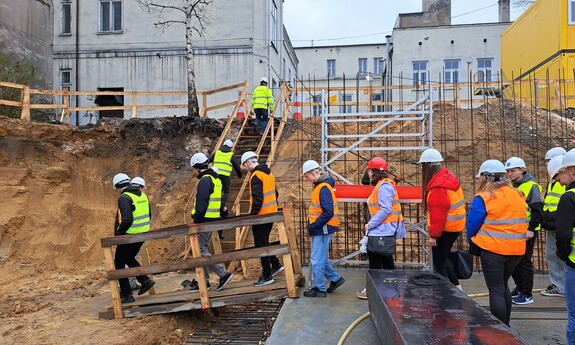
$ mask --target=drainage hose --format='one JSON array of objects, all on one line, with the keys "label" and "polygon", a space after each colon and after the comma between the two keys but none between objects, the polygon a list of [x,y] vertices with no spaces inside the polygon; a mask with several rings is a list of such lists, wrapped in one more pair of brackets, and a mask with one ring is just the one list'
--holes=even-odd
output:
[{"label": "drainage hose", "polygon": [[337,345],[343,345],[347,337],[353,329],[356,326],[362,321],[368,317],[370,316],[370,312],[368,311],[353,322],[346,330],[338,342]]}]

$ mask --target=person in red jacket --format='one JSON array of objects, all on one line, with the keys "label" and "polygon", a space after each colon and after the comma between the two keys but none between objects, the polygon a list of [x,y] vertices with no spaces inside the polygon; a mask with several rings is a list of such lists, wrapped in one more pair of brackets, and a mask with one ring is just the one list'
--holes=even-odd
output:
[{"label": "person in red jacket", "polygon": [[427,225],[430,238],[429,243],[432,248],[432,255],[434,270],[440,274],[448,278],[451,283],[460,289],[461,287],[453,266],[448,258],[453,244],[464,229],[466,217],[464,195],[458,179],[442,165],[443,158],[440,152],[432,148],[424,151],[421,155],[419,162],[422,166],[423,196],[422,204],[424,212],[427,216]]}]

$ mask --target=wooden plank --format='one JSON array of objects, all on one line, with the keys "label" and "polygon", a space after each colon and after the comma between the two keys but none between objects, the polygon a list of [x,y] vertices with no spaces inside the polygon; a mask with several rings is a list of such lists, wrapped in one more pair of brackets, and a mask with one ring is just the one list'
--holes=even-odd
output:
[{"label": "wooden plank", "polygon": [[243,82],[239,83],[227,86],[205,91],[203,91],[204,94],[209,95],[216,93],[230,90],[238,88],[244,86],[246,82]]},{"label": "wooden plank", "polygon": [[209,257],[196,257],[183,260],[159,263],[155,263],[148,266],[144,266],[120,269],[116,270],[113,267],[107,274],[108,279],[117,279],[142,275],[151,274],[156,274],[207,266],[213,264],[236,260],[263,257],[273,255],[280,255],[289,253],[289,248],[287,244],[281,244],[265,247],[245,249],[237,251],[232,251],[217,255],[213,255]]},{"label": "wooden plank", "polygon": [[[151,263],[150,263],[148,247],[146,243],[147,242],[144,242],[140,250],[141,256],[142,265],[145,266],[150,266]],[[155,286],[152,286],[149,291],[149,294],[152,295],[156,294],[156,290]],[[150,278],[153,279],[153,277],[150,273]]]},{"label": "wooden plank", "polygon": [[[294,269],[292,261],[291,253],[287,253],[282,256],[283,260],[284,270],[286,278],[288,295],[291,298],[295,298],[299,297],[297,293],[297,289],[294,274]],[[289,244],[288,238],[285,230],[285,226],[278,228],[279,239],[281,244]]]},{"label": "wooden plank", "polygon": [[27,86],[25,86],[22,92],[22,104],[21,119],[25,120],[26,121],[30,121],[30,88]]},{"label": "wooden plank", "polygon": [[23,89],[27,86],[23,85],[9,82],[1,82],[0,80],[0,86],[9,87],[14,88]]},{"label": "wooden plank", "polygon": [[214,250],[214,254],[218,255],[221,254],[222,254],[222,249],[219,235],[217,232],[212,235],[212,242]]},{"label": "wooden plank", "polygon": [[302,274],[302,270],[300,252],[297,244],[293,219],[293,210],[290,206],[283,207],[284,223],[282,224],[285,228],[285,230],[288,240],[288,242],[293,263],[294,271],[295,274]]},{"label": "wooden plank", "polygon": [[0,98],[0,105],[4,105],[18,107],[22,107],[22,102],[13,101],[5,100],[1,100]]},{"label": "wooden plank", "polygon": [[184,236],[190,234],[196,233],[213,232],[219,230],[226,230],[244,226],[270,223],[283,221],[283,216],[282,211],[263,215],[245,215],[230,217],[215,221],[198,224],[193,224],[181,225],[168,228],[155,229],[145,233],[137,234],[131,234],[101,238],[101,246],[105,247],[124,244],[143,242],[148,240],[161,239]]},{"label": "wooden plank", "polygon": [[215,110],[228,107],[234,106],[236,103],[236,101],[229,101],[231,102],[222,103],[217,105],[211,106],[206,108],[207,111]]},{"label": "wooden plank", "polygon": [[[204,266],[199,266],[195,268],[196,272],[196,277],[198,284],[202,309],[207,309],[211,307],[207,288],[207,283],[205,275],[205,271]],[[198,235],[194,234],[190,236],[190,246],[192,250],[193,257],[197,259],[201,257],[201,253]]]},{"label": "wooden plank", "polygon": [[[110,280],[109,282],[111,290],[113,307],[114,307],[114,315],[115,319],[122,319],[123,316],[120,293],[117,280]],[[114,260],[111,248],[104,248],[105,264],[107,270],[115,270]]]},{"label": "wooden plank", "polygon": [[131,116],[132,118],[136,118],[137,116],[137,106],[136,108],[137,101],[136,103],[137,92],[132,92],[132,112]]}]

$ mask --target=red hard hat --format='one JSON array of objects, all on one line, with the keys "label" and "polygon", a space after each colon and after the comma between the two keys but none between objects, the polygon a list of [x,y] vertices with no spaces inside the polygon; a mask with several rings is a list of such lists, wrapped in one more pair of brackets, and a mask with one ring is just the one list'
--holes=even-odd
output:
[{"label": "red hard hat", "polygon": [[368,163],[367,168],[370,169],[385,171],[389,170],[388,169],[388,165],[386,161],[383,158],[379,157],[373,157]]}]

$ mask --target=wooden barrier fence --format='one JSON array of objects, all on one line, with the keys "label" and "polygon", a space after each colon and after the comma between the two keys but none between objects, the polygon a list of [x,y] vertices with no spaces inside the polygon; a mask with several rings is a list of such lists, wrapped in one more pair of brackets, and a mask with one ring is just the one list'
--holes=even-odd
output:
[{"label": "wooden barrier fence", "polygon": [[[140,315],[149,315],[196,309],[206,309],[215,306],[244,303],[265,299],[289,297],[298,298],[297,285],[304,286],[305,282],[302,271],[292,218],[292,208],[284,208],[281,212],[255,216],[249,215],[230,217],[216,221],[198,224],[190,224],[154,230],[144,233],[101,238],[101,245],[104,251],[107,278],[111,288],[114,318],[118,319]],[[234,287],[235,283],[230,283],[224,290],[208,293],[207,282],[205,278],[204,266],[221,263],[264,257],[272,255],[281,255],[285,271],[285,283],[279,279],[275,284],[255,288],[251,284]],[[258,248],[247,248],[206,257],[201,257],[198,234],[268,223],[276,222],[279,235],[279,244]],[[199,287],[199,295],[183,290],[152,294],[136,298],[136,302],[122,305],[118,283],[118,279],[142,275],[151,275],[194,268]],[[189,236],[193,257],[160,263],[150,263],[146,250],[142,251],[142,266],[115,270],[113,247],[120,245],[162,239]],[[200,303],[194,302],[199,299]]]}]

